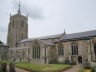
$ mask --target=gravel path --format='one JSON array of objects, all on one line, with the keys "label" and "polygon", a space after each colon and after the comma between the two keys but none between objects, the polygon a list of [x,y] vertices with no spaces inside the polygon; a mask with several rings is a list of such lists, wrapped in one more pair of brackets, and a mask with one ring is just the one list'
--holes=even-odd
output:
[{"label": "gravel path", "polygon": [[[17,67],[15,67],[16,72],[30,72],[25,70],[24,70]],[[9,72],[9,65],[7,65],[7,69]]]},{"label": "gravel path", "polygon": [[15,70],[16,68],[16,72],[30,72],[16,67]]},{"label": "gravel path", "polygon": [[80,69],[80,65],[74,65],[73,67],[67,70],[63,71],[64,72],[78,72]]}]

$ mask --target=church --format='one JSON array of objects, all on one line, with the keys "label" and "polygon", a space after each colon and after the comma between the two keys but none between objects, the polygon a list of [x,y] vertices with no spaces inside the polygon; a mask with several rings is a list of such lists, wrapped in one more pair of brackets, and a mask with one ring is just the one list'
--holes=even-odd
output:
[{"label": "church", "polygon": [[28,15],[25,16],[21,14],[20,8],[20,4],[19,7],[17,14],[13,15],[10,14],[10,18],[8,27],[7,44],[9,46],[8,53],[8,59],[17,62],[27,62],[35,64],[43,64],[60,63],[68,63],[77,64],[81,62],[81,63],[85,61],[92,62],[96,61],[96,30],[89,31],[83,32],[78,33],[68,34],[65,32],[60,34],[47,36],[43,37],[35,38],[28,38]]}]

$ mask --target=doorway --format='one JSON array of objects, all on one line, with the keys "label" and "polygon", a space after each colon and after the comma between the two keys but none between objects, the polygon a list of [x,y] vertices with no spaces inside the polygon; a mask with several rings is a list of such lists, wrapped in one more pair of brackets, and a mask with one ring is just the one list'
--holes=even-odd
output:
[{"label": "doorway", "polygon": [[78,64],[82,64],[82,57],[80,56],[78,56]]},{"label": "doorway", "polygon": [[94,51],[96,57],[96,44],[94,44]]}]

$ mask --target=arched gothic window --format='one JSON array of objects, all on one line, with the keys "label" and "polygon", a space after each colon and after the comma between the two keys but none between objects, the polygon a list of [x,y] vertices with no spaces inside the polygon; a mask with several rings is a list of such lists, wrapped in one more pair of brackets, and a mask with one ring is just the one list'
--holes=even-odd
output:
[{"label": "arched gothic window", "polygon": [[59,45],[58,46],[58,54],[59,56],[64,55],[64,49],[62,44],[61,44]]},{"label": "arched gothic window", "polygon": [[76,43],[72,43],[71,45],[72,51],[72,55],[78,55],[78,45]]},{"label": "arched gothic window", "polygon": [[33,55],[33,59],[39,59],[40,57],[40,47],[37,42],[33,43],[36,45],[33,45],[33,53],[32,51]]}]

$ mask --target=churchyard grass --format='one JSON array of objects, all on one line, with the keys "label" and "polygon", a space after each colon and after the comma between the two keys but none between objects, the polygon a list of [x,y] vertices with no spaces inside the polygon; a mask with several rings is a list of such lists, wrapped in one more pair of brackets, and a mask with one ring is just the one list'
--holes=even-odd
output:
[{"label": "churchyard grass", "polygon": [[5,63],[9,64],[11,62],[7,60],[0,60],[1,63]]},{"label": "churchyard grass", "polygon": [[33,64],[21,62],[20,63],[16,63],[16,66],[24,69],[27,69],[35,71],[44,72],[57,72],[67,68],[70,68],[71,66],[72,65],[62,64]]},{"label": "churchyard grass", "polygon": [[[72,67],[72,65],[64,64],[33,64],[25,62],[19,62],[15,63],[16,66],[23,69],[28,70],[36,71],[43,72],[57,72],[68,68]],[[5,60],[0,60],[0,62],[9,64],[10,62],[11,61]]]}]

